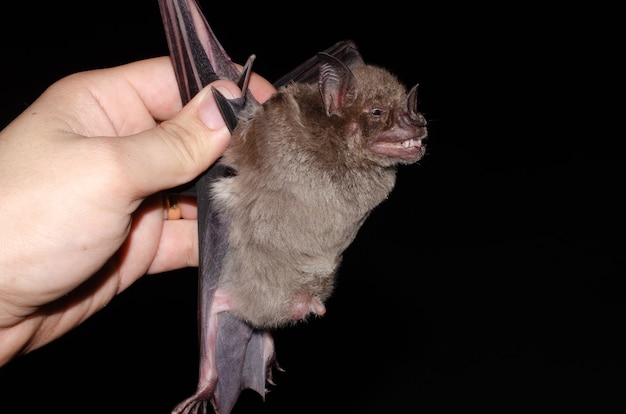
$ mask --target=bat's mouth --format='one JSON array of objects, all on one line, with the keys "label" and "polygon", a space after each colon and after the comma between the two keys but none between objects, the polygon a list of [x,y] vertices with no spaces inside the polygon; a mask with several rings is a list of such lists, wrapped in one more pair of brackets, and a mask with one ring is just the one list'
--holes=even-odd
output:
[{"label": "bat's mouth", "polygon": [[403,141],[399,144],[404,148],[418,147],[422,146],[422,142],[421,139],[409,139],[407,140]]},{"label": "bat's mouth", "polygon": [[374,152],[381,155],[392,158],[396,158],[409,163],[417,161],[423,157],[426,151],[426,147],[421,138],[410,138],[405,140],[393,142],[385,141],[378,141],[372,144],[371,149]]}]

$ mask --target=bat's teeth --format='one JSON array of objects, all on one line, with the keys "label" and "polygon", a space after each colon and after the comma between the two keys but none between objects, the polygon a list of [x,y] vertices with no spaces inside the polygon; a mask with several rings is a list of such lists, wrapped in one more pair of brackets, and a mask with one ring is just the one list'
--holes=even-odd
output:
[{"label": "bat's teeth", "polygon": [[401,145],[405,148],[408,148],[416,146],[418,147],[421,146],[421,140],[407,139],[409,140],[402,141]]}]

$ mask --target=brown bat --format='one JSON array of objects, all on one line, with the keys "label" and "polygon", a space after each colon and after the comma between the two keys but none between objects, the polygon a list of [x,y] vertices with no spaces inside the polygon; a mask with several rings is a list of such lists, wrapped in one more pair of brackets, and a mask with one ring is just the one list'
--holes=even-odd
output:
[{"label": "brown bat", "polygon": [[246,93],[242,99],[230,100],[215,92],[224,118],[232,131],[231,143],[219,161],[194,183],[198,202],[200,261],[199,280],[200,377],[196,393],[175,408],[174,413],[205,413],[210,402],[216,413],[229,414],[243,389],[250,388],[264,396],[266,382],[270,382],[275,359],[271,330],[326,313],[324,303],[333,291],[335,275],[343,254],[372,210],[385,199],[394,187],[397,165],[415,163],[425,155],[426,119],[417,111],[417,85],[408,91],[393,74],[382,68],[366,64],[352,42],[343,41],[315,56],[276,82],[279,91],[261,105],[246,90],[253,56],[241,73],[223,50],[194,0],[160,0],[161,11],[184,103],[206,84],[220,78],[235,80]]}]

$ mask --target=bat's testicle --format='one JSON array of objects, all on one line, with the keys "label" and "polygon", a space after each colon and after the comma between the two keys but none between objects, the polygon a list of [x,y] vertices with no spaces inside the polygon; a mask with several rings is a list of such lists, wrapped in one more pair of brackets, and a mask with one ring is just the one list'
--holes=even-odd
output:
[{"label": "bat's testicle", "polygon": [[294,298],[291,310],[291,318],[295,321],[304,320],[308,315],[312,313],[319,316],[323,316],[326,312],[326,308],[319,298],[303,293],[297,295]]},{"label": "bat's testicle", "polygon": [[[295,295],[290,306],[290,318],[294,321],[304,320],[309,314],[314,314],[318,316],[322,316],[326,313],[326,309],[319,297],[316,297],[306,293],[301,293]],[[231,294],[226,289],[217,289],[214,296],[211,311],[215,315],[221,312],[236,310],[237,308],[233,303]]]}]

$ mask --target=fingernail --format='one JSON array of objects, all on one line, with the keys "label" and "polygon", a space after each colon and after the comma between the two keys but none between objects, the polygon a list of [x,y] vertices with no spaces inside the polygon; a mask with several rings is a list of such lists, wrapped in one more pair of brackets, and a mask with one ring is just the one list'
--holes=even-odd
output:
[{"label": "fingernail", "polygon": [[[208,96],[207,96],[199,109],[199,116],[202,122],[209,128],[213,130],[217,130],[226,126],[223,118],[211,91],[208,91]],[[215,89],[222,93],[226,98],[230,99],[235,98],[227,88],[216,85]]]}]

